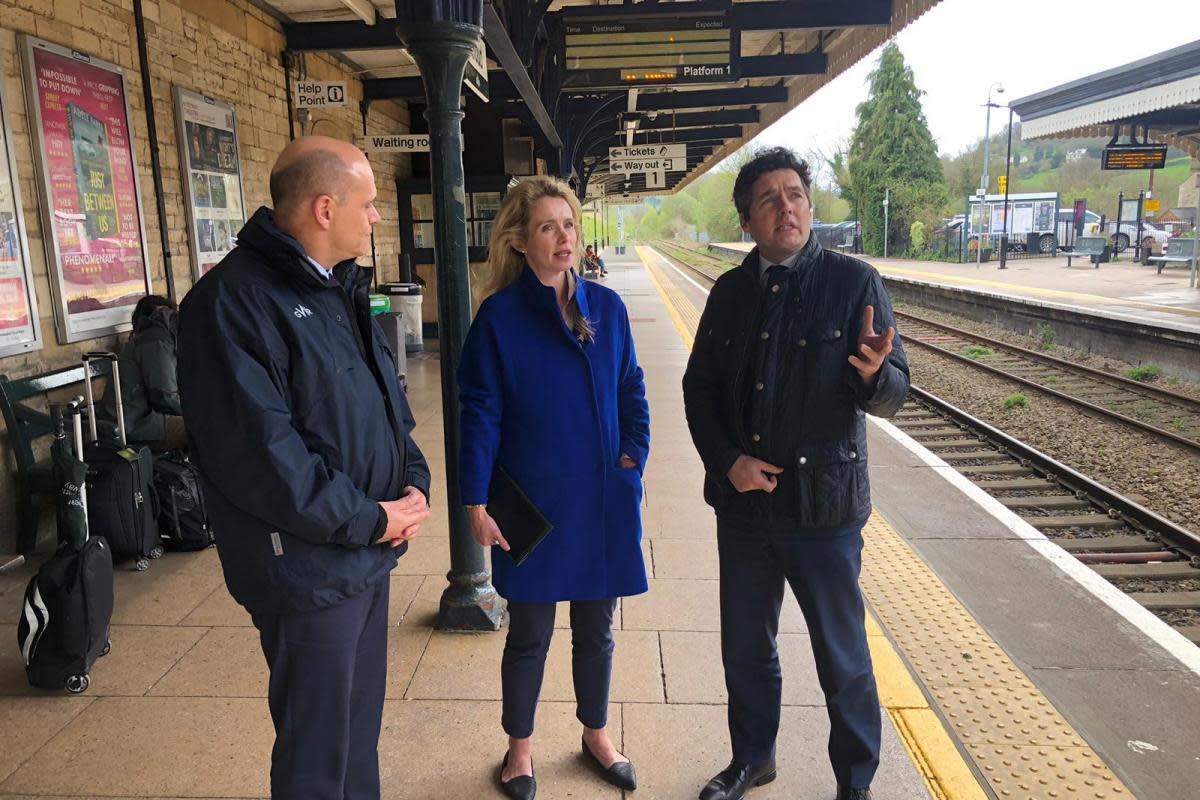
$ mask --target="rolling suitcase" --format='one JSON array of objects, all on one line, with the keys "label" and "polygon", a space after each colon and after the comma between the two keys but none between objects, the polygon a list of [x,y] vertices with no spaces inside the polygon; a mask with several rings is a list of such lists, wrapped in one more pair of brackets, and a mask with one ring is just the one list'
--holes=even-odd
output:
[{"label": "rolling suitcase", "polygon": [[112,557],[104,538],[88,535],[87,518],[86,466],[82,461],[83,447],[79,400],[70,403],[75,447],[74,455],[67,444],[61,404],[52,407],[55,432],[55,473],[60,486],[57,507],[59,545],[55,554],[39,569],[27,586],[18,627],[18,643],[29,683],[35,687],[81,694],[90,684],[89,672],[96,659],[108,653],[110,624],[114,601]]},{"label": "rolling suitcase", "polygon": [[160,507],[158,524],[161,538],[167,549],[184,551],[201,550],[213,544],[214,540],[205,506],[198,470],[183,452],[170,452],[158,456],[154,462],[154,483]]},{"label": "rolling suitcase", "polygon": [[108,541],[114,559],[135,558],[137,571],[148,569],[149,559],[161,557],[163,550],[159,537],[157,519],[158,511],[153,482],[153,457],[148,447],[131,448],[127,444],[117,358],[113,353],[88,353],[83,356],[85,368],[91,360],[103,359],[112,361],[111,381],[114,385],[118,438],[118,442],[102,441],[98,435],[90,370],[85,370],[88,378],[85,384],[91,439],[84,451],[88,472],[87,482],[89,495],[88,522],[93,535],[102,536]]}]

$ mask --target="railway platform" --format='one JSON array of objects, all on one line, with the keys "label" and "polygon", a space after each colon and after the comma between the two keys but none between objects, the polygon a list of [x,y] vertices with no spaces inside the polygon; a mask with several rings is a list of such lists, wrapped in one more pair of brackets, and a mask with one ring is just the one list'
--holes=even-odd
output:
[{"label": "railway platform", "polygon": [[[1189,272],[1182,268],[1171,268],[1158,275],[1155,267],[1139,265],[1127,254],[1118,261],[1102,264],[1098,270],[1085,260],[1068,265],[1065,257],[1010,260],[1005,270],[999,270],[997,262],[963,264],[861,256],[888,277],[1000,296],[1126,320],[1132,320],[1200,334],[1200,289],[1189,289]],[[751,249],[752,243],[732,242],[713,246],[723,254],[734,257]]]},{"label": "railway platform", "polygon": [[[883,762],[873,788],[879,800],[919,798],[1186,798],[1200,782],[1193,730],[1200,708],[1200,651],[908,437],[899,421],[872,423],[870,445],[876,512],[868,525],[862,583],[869,603],[868,632],[885,712]],[[271,735],[264,666],[250,618],[228,597],[212,550],[194,554],[170,554],[146,572],[119,571],[112,653],[97,664],[88,693],[74,698],[29,690],[14,646],[0,649],[0,725],[7,735],[0,753],[0,800],[43,798],[266,798]],[[729,756],[718,640],[716,522],[700,498],[702,470],[683,421],[680,381],[705,289],[647,248],[609,259],[607,284],[625,297],[647,382],[653,430],[643,523],[650,592],[620,603],[610,721],[617,744],[637,764],[640,786],[630,797],[690,799]],[[493,778],[505,741],[499,726],[499,660],[504,634],[453,634],[432,627],[449,565],[437,354],[409,361],[409,393],[418,425],[416,436],[434,471],[434,516],[393,575],[388,689],[380,747],[384,798],[468,800],[500,796]],[[785,699],[776,782],[748,793],[749,800],[832,800],[835,786],[824,754],[827,725],[802,616],[786,601],[780,635]],[[535,743],[540,798],[606,798],[620,795],[587,771],[579,755],[570,684],[569,637],[560,630],[551,647]],[[14,625],[21,591],[33,566],[0,575],[0,623]]]}]

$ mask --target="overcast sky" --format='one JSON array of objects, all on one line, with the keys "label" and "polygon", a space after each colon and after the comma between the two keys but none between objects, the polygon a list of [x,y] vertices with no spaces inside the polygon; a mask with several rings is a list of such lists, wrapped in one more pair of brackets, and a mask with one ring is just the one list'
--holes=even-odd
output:
[{"label": "overcast sky", "polygon": [[[1200,39],[1200,0],[1176,0],[1164,4],[1119,0],[944,0],[897,35],[896,41],[915,76],[917,88],[924,92],[924,111],[940,153],[956,154],[983,136],[985,124],[985,103],[989,85],[999,80],[1006,93],[993,96],[993,102],[1007,102]],[[786,145],[801,151],[816,147],[830,154],[841,140],[848,140],[855,122],[855,107],[867,97],[867,77],[878,57],[878,51],[859,62],[755,138],[755,144]],[[992,110],[992,132],[1002,130],[1008,112]]]}]

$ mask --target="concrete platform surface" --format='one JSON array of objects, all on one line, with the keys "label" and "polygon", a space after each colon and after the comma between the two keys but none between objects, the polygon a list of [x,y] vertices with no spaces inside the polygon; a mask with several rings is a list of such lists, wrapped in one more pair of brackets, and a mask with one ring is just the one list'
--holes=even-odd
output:
[{"label": "concrete platform surface", "polygon": [[[266,704],[266,673],[254,628],[224,587],[215,550],[191,554],[168,554],[143,573],[119,571],[112,654],[96,663],[89,692],[75,698],[28,689],[14,643],[0,649],[0,729],[6,733],[0,753],[0,798],[260,798],[268,796],[269,755],[273,734]],[[686,434],[679,383],[687,351],[644,270],[631,258],[610,260],[609,284],[625,296],[647,382],[654,428],[644,511],[650,592],[622,602],[618,619],[610,721],[614,740],[638,767],[638,798],[691,798],[730,759],[718,634],[715,521],[700,497],[701,466]],[[409,360],[409,396],[417,422],[416,438],[434,468],[433,516],[391,577],[389,679],[380,749],[385,799],[466,800],[501,796],[493,781],[506,741],[499,724],[499,663],[504,634],[448,634],[432,629],[449,564],[438,360],[430,354]],[[752,792],[751,800],[833,800],[836,786],[825,755],[828,725],[803,619],[789,597],[779,637],[785,678],[783,723],[779,741],[779,781]],[[552,643],[535,736],[535,756],[540,798],[607,798],[621,795],[589,772],[578,753],[580,727],[573,714],[568,635],[560,630]],[[928,798],[926,766],[916,767],[888,711],[884,727],[883,762],[874,787],[879,800]],[[15,626],[23,589],[37,563],[0,576],[0,623]],[[881,685],[885,700],[929,713],[924,697],[909,680],[907,686]],[[905,670],[879,628],[870,628],[877,664],[901,674]],[[564,607],[557,625],[568,624]]]}]

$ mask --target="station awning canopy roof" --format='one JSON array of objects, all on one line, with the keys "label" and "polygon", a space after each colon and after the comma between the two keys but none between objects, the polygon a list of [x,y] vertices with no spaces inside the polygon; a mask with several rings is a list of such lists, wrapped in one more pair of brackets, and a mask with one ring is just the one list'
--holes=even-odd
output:
[{"label": "station awning canopy roof", "polygon": [[1115,128],[1124,129],[1134,126],[1146,129],[1153,140],[1170,145],[1200,159],[1200,40],[1132,63],[1092,75],[1013,101],[1011,106],[1020,118],[1022,139],[1112,137]]},{"label": "station awning canopy roof", "polygon": [[[695,179],[935,5],[939,0],[649,0],[639,3],[592,0],[490,0],[482,7],[490,102],[507,104],[503,116],[521,119],[554,172],[612,194],[671,192]],[[365,0],[255,0],[282,20],[290,52],[330,52],[362,76],[367,100],[395,99],[423,106],[424,90],[416,65],[397,40],[394,3]],[[652,144],[684,144],[687,158],[671,160],[660,176],[614,170],[608,148]]]}]

